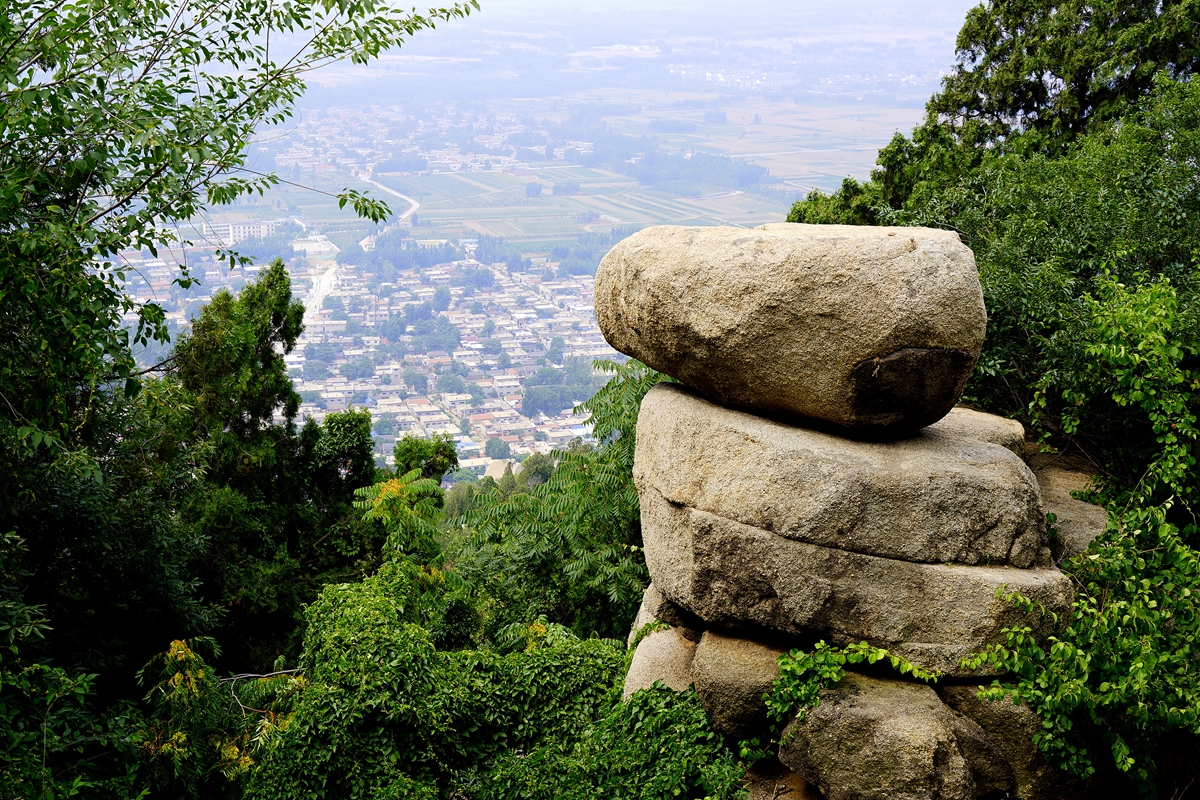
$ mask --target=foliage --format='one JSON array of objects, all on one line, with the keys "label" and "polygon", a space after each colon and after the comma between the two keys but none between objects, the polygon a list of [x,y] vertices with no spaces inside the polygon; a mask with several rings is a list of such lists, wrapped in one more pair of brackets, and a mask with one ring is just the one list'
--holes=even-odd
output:
[{"label": "foliage", "polygon": [[777,723],[794,714],[796,719],[803,720],[808,711],[819,706],[819,690],[835,686],[845,675],[845,665],[887,663],[898,672],[926,682],[936,681],[939,676],[912,663],[900,656],[862,642],[835,649],[820,640],[811,653],[796,649],[782,655],[778,659],[780,673],[773,683],[771,691],[763,697],[769,714]]},{"label": "foliage", "polygon": [[509,749],[530,749],[548,737],[569,738],[608,708],[625,659],[619,649],[601,641],[580,641],[561,630],[532,648],[504,655],[486,651],[445,652],[437,649],[427,629],[452,608],[453,589],[444,572],[397,559],[360,584],[329,585],[309,611],[309,633],[302,662],[306,678],[289,719],[271,730],[247,795],[252,798],[300,798],[324,796],[336,788],[337,797],[441,797],[459,774],[482,772],[496,755]]},{"label": "foliage", "polygon": [[827,196],[814,188],[802,200],[795,201],[785,221],[794,223],[825,224],[875,225],[878,220],[877,208],[880,204],[877,187],[870,183],[862,184],[852,178],[846,177],[838,190]]},{"label": "foliage", "polygon": [[538,453],[531,453],[521,463],[521,471],[518,479],[526,485],[531,487],[544,483],[551,477],[555,464],[551,457]]},{"label": "foliage", "polygon": [[[156,249],[174,240],[173,223],[195,217],[203,204],[220,205],[273,184],[275,177],[245,170],[245,146],[260,126],[284,121],[303,88],[307,71],[344,57],[361,64],[435,22],[465,15],[471,6],[432,10],[427,17],[372,0],[347,3],[277,4],[259,0],[233,5],[207,0],[185,5],[108,0],[104,3],[23,0],[9,6],[0,24],[0,141],[0,301],[5,328],[0,349],[0,393],[6,400],[0,422],[17,428],[20,438],[64,435],[86,410],[95,390],[115,380],[136,391],[136,368],[128,344],[166,338],[165,316],[158,304],[139,302],[121,290],[127,269],[113,258],[123,249]],[[388,215],[387,207],[350,189],[338,195],[339,202],[377,221]],[[295,52],[282,52],[278,34],[272,53],[270,33],[308,31]],[[123,312],[136,316],[132,335],[120,323]],[[179,282],[189,284],[188,270],[181,267]]]},{"label": "foliage", "polygon": [[628,626],[647,579],[640,549],[640,513],[632,476],[634,429],[641,398],[663,377],[635,361],[624,365],[598,360],[596,368],[614,375],[612,379],[579,409],[590,413],[594,435],[604,444],[600,449],[558,453],[559,463],[546,483],[470,511],[462,521],[471,533],[470,545],[456,559],[463,576],[487,597],[494,626],[529,620],[540,614],[567,624],[579,635],[619,635]]},{"label": "foliage", "polygon": [[374,461],[368,411],[329,414],[322,426],[310,421],[298,432],[292,422],[298,403],[281,354],[290,352],[301,329],[303,307],[291,298],[289,275],[277,261],[237,297],[219,292],[176,348],[169,383],[178,380],[184,392],[193,397],[192,433],[209,445],[202,486],[178,499],[181,515],[205,542],[205,556],[188,569],[203,581],[202,596],[232,611],[214,632],[222,640],[227,659],[264,670],[282,652],[296,653],[301,604],[312,600],[323,581],[350,578],[378,559],[383,537],[380,527],[361,521],[351,507],[353,490],[374,481]]},{"label": "foliage", "polygon": [[1051,146],[1073,139],[1098,121],[1110,120],[1123,114],[1130,100],[1136,102],[1150,93],[1157,71],[1167,71],[1174,79],[1192,75],[1200,64],[1200,47],[1194,35],[1195,7],[1190,1],[1152,2],[1145,0],[1106,0],[1084,3],[1077,0],[1036,0],[1022,3],[988,2],[970,10],[956,41],[957,65],[928,104],[929,118],[950,126],[957,140],[974,147],[1007,142],[1017,134]]},{"label": "foliage", "polygon": [[[1200,735],[1200,665],[1196,657],[1196,642],[1200,636],[1200,561],[1187,540],[1196,536],[1195,527],[1182,531],[1166,522],[1163,507],[1135,508],[1113,518],[1106,532],[1069,565],[1078,587],[1069,615],[1061,620],[1059,633],[1042,644],[1031,635],[1029,626],[1005,629],[1007,640],[964,662],[969,668],[984,666],[1013,675],[1010,681],[995,681],[981,693],[986,698],[1025,703],[1043,719],[1043,727],[1033,738],[1039,749],[1065,770],[1085,778],[1094,772],[1092,745],[1106,744],[1118,769],[1131,774],[1143,795],[1153,795],[1156,753],[1160,739],[1182,732]],[[1027,597],[1001,591],[998,596],[1033,613],[1046,613]]]},{"label": "foliage", "polygon": [[491,437],[485,444],[485,455],[490,458],[495,459],[506,459],[512,457],[511,449],[509,444],[499,437]]},{"label": "foliage", "polygon": [[435,350],[450,353],[457,349],[461,342],[461,332],[444,315],[429,319],[419,319],[412,323],[412,351],[416,353],[423,353],[430,352]]},{"label": "foliage", "polygon": [[[1084,555],[1063,566],[1079,587],[1072,611],[1049,642],[1037,642],[1023,626],[1007,632],[1008,644],[992,648],[969,662],[1014,673],[1011,681],[994,683],[985,695],[1025,702],[1044,719],[1037,743],[1050,759],[1077,775],[1090,775],[1104,749],[1145,795],[1154,792],[1155,756],[1163,741],[1182,731],[1195,731],[1200,685],[1191,648],[1196,634],[1194,523],[1197,486],[1197,414],[1200,409],[1200,307],[1198,158],[1200,151],[1200,86],[1161,76],[1125,93],[1123,107],[1106,94],[1120,81],[1075,103],[1067,93],[1037,107],[1042,119],[993,148],[963,146],[971,136],[986,139],[1002,129],[998,121],[962,116],[954,130],[929,124],[880,153],[882,167],[863,193],[879,198],[874,207],[881,221],[955,229],[976,255],[989,313],[989,329],[979,367],[966,388],[972,404],[1026,420],[1046,444],[1090,459],[1110,510],[1110,529]],[[1129,28],[1115,54],[1149,30],[1165,31],[1182,6],[1165,5],[1158,21]],[[1010,595],[1009,600],[1035,613],[1029,599]],[[998,7],[975,11],[975,23]],[[1146,11],[1134,5],[1128,20]]]},{"label": "foliage", "polygon": [[0,727],[0,783],[16,798],[66,798],[86,790],[98,796],[136,796],[134,777],[120,769],[123,722],[130,709],[120,705],[104,717],[96,711],[92,699],[96,674],[62,669],[45,660],[44,637],[50,628],[41,608],[24,603],[18,584],[31,577],[22,565],[25,544],[13,533],[0,535]]},{"label": "foliage", "polygon": [[378,520],[388,533],[385,552],[422,555],[427,562],[438,553],[434,538],[443,500],[442,489],[437,481],[424,477],[419,469],[414,469],[400,476],[356,490],[355,508],[364,511],[363,520]]},{"label": "foliage", "polygon": [[395,467],[398,473],[405,473],[419,468],[423,477],[440,482],[446,474],[458,468],[458,453],[451,434],[437,434],[430,438],[421,438],[407,435],[397,441],[394,448]]},{"label": "foliage", "polygon": [[710,721],[693,689],[676,693],[659,684],[634,694],[628,702],[619,704],[589,729],[573,747],[551,741],[527,753],[509,753],[499,759],[480,788],[480,800],[599,800],[618,797],[642,800],[671,800],[675,798],[738,798],[745,767],[729,749],[721,736],[712,730]]},{"label": "foliage", "polygon": [[993,158],[957,185],[924,197],[920,205],[895,215],[900,223],[955,228],[976,254],[989,312],[989,329],[980,365],[966,391],[975,403],[1004,414],[1021,415],[1058,444],[1077,448],[1109,476],[1112,487],[1133,487],[1168,449],[1178,471],[1161,489],[1178,492],[1188,503],[1200,479],[1194,467],[1195,417],[1200,401],[1196,379],[1200,329],[1200,274],[1195,254],[1200,251],[1200,195],[1196,163],[1200,152],[1200,85],[1162,81],[1143,109],[1124,118],[1117,126],[1086,136],[1062,158],[1012,155]]},{"label": "foliage", "polygon": [[559,359],[563,361],[563,368],[543,367],[526,380],[522,398],[521,415],[532,418],[542,413],[552,416],[559,414],[564,408],[568,408],[580,398],[592,397],[599,385],[587,359],[571,357],[562,358],[561,345],[557,352]]}]

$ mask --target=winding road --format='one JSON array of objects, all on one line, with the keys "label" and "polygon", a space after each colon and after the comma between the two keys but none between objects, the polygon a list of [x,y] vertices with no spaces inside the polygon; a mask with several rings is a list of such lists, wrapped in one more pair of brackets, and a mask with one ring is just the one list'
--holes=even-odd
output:
[{"label": "winding road", "polygon": [[359,179],[387,193],[404,200],[410,204],[409,208],[397,216],[397,221],[406,219],[416,212],[419,207],[419,203],[415,200],[411,198],[360,174]]}]

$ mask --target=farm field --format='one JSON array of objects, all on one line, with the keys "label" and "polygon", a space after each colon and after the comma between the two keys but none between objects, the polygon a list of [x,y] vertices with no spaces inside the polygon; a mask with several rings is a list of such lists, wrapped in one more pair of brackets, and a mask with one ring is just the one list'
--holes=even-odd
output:
[{"label": "farm field", "polygon": [[[339,206],[331,194],[347,187],[371,193],[399,212],[407,208],[405,201],[380,190],[379,185],[409,197],[420,204],[412,218],[399,223],[421,240],[498,236],[537,252],[615,227],[667,224],[751,226],[784,219],[790,202],[779,197],[713,187],[689,197],[677,196],[606,169],[534,160],[526,170],[486,171],[377,172],[371,176],[377,187],[357,178],[350,168],[288,169],[280,172],[286,181],[265,194],[209,212],[210,221],[234,221],[295,216],[344,250],[379,229]],[[921,117],[921,109],[857,104],[823,106],[801,105],[789,99],[777,101],[720,98],[714,93],[597,90],[558,97],[498,100],[494,108],[560,124],[582,109],[594,108],[612,133],[653,137],[669,151],[704,153],[741,159],[769,169],[774,186],[785,186],[797,196],[812,189],[834,190],[846,176],[866,178],[879,150],[898,131],[909,132]],[[575,194],[553,194],[555,185],[579,184]],[[705,122],[706,111],[723,111],[725,122]],[[529,197],[526,190],[531,182],[542,185],[541,196]],[[683,132],[661,133],[664,120]]]}]

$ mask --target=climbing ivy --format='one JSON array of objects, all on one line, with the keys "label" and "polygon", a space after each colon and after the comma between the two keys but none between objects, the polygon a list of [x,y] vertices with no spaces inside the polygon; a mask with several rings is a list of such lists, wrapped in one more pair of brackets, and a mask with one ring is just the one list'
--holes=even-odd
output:
[{"label": "climbing ivy", "polygon": [[[1200,735],[1200,570],[1196,550],[1186,543],[1197,534],[1195,526],[1182,530],[1165,521],[1165,507],[1132,508],[1113,516],[1106,531],[1066,567],[1078,586],[1070,612],[1058,621],[1058,634],[1040,642],[1027,625],[1004,629],[1006,640],[963,662],[966,668],[988,667],[1013,676],[981,689],[981,697],[1024,703],[1044,721],[1033,740],[1050,761],[1072,774],[1086,778],[1095,772],[1093,744],[1106,745],[1117,767],[1132,777],[1143,795],[1153,795],[1157,742],[1162,736],[1184,732]],[[1030,613],[1043,614],[1047,611],[1030,598],[1001,590],[1000,597]]]},{"label": "climbing ivy", "polygon": [[836,685],[845,675],[847,665],[887,663],[901,675],[909,675],[922,681],[935,682],[940,674],[925,669],[885,649],[871,646],[866,641],[836,649],[820,640],[810,653],[796,648],[778,658],[780,673],[764,698],[769,716],[778,723],[794,713],[796,719],[803,720],[809,711],[819,706],[819,691]]}]

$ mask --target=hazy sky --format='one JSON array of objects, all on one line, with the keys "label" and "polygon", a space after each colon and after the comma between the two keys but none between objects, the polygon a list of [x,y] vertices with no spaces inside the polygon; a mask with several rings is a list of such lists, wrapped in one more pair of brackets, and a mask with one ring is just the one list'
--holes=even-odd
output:
[{"label": "hazy sky", "polygon": [[483,0],[480,11],[421,34],[368,69],[342,65],[313,76],[313,86],[338,87],[335,93],[320,92],[310,99],[319,102],[400,99],[486,99],[490,96],[547,96],[612,86],[671,89],[682,87],[672,69],[793,73],[805,86],[836,79],[854,88],[869,88],[905,77],[909,91],[891,92],[894,102],[921,103],[953,63],[954,39],[971,2],[960,0],[929,2],[839,2],[744,0],[735,4],[701,0],[616,0],[572,2],[545,0]]}]

